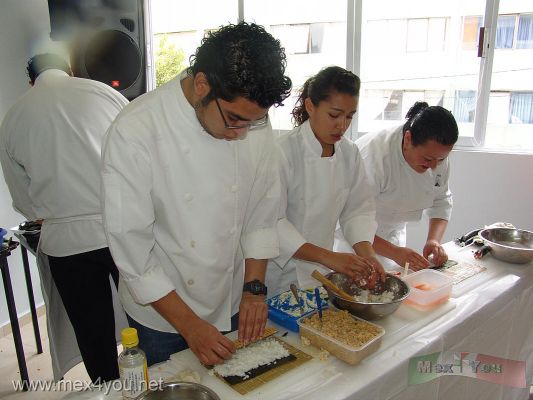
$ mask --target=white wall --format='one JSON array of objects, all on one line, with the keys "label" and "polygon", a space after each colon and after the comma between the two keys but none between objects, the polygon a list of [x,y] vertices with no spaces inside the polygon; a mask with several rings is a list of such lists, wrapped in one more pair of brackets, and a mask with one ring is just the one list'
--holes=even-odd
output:
[{"label": "white wall", "polygon": [[[533,230],[533,180],[531,176],[533,172],[533,155],[491,154],[478,152],[454,151],[451,156],[452,170],[451,186],[454,193],[455,205],[452,218],[445,239],[449,240],[458,235],[480,226],[498,221],[510,222],[522,228]],[[28,80],[25,74],[25,65],[28,58],[37,52],[49,49],[54,46],[48,38],[49,32],[47,0],[1,0],[0,5],[0,85],[0,119],[13,102],[28,89]],[[19,315],[28,312],[28,304],[19,249],[9,258],[10,268]],[[17,225],[23,218],[12,211],[10,195],[3,181],[0,177],[0,225],[8,228]],[[428,225],[424,222],[409,227],[408,241],[411,247],[422,249]],[[30,255],[37,304],[42,302],[38,278],[33,259]],[[0,293],[0,327],[9,320],[5,305],[5,296]]]},{"label": "white wall", "polygon": [[[533,154],[516,154],[490,153],[456,150],[450,155],[451,167],[450,186],[454,196],[454,206],[451,219],[444,240],[448,241],[474,229],[497,222],[510,222],[518,228],[533,231]],[[421,250],[425,242],[427,233],[427,220],[419,223],[408,225],[408,246]]]}]

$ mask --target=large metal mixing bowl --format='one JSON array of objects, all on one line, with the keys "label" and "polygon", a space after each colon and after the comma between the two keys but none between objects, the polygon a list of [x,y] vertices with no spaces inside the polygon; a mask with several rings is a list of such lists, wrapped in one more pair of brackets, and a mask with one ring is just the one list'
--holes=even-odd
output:
[{"label": "large metal mixing bowl", "polygon": [[219,396],[214,391],[207,387],[196,383],[182,382],[170,382],[162,385],[161,390],[147,391],[136,398],[136,400],[220,400]]},{"label": "large metal mixing bowl", "polygon": [[479,236],[483,239],[486,244],[490,246],[491,252],[495,258],[511,263],[516,263],[521,264],[533,261],[533,232],[518,229],[502,228],[488,228],[479,232]]},{"label": "large metal mixing bowl", "polygon": [[[384,290],[388,290],[394,293],[394,297],[392,302],[382,303],[375,303],[356,301],[357,300],[350,301],[340,297],[326,287],[325,288],[328,292],[329,298],[333,305],[339,309],[350,311],[351,314],[366,320],[377,320],[393,313],[399,307],[402,302],[409,295],[410,290],[407,284],[399,278],[391,274],[387,274],[387,278],[383,286]],[[348,277],[340,273],[333,272],[326,275],[326,278],[330,279],[333,283],[351,295],[360,295],[361,289]]]}]

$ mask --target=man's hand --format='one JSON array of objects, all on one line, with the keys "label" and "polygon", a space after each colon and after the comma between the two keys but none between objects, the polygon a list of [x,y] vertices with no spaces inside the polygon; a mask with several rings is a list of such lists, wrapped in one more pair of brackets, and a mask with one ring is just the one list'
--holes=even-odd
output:
[{"label": "man's hand", "polygon": [[386,278],[386,273],[383,267],[379,261],[375,256],[366,256],[365,259],[371,266],[368,272],[367,283],[366,287],[371,290],[375,288],[375,287],[378,282],[385,282]]},{"label": "man's hand", "polygon": [[329,252],[328,257],[323,261],[323,265],[335,271],[348,276],[353,280],[357,281],[370,275],[372,275],[372,268],[373,266],[372,261],[352,253]]},{"label": "man's hand", "polygon": [[428,240],[425,245],[423,249],[423,253],[424,257],[429,258],[432,254],[432,261],[434,265],[440,266],[448,260],[448,256],[444,249],[437,240]]},{"label": "man's hand", "polygon": [[405,247],[398,247],[394,261],[403,268],[408,261],[410,269],[415,271],[429,267],[430,265],[429,261],[424,257],[412,249]]},{"label": "man's hand", "polygon": [[219,364],[230,358],[235,351],[235,347],[233,342],[219,332],[217,328],[200,318],[190,320],[185,329],[179,332],[187,342],[190,348],[202,364],[207,365],[212,365]]},{"label": "man's hand", "polygon": [[259,339],[262,337],[266,325],[268,314],[268,310],[264,295],[255,295],[247,292],[243,292],[239,310],[239,322],[238,337],[241,342],[246,345]]}]

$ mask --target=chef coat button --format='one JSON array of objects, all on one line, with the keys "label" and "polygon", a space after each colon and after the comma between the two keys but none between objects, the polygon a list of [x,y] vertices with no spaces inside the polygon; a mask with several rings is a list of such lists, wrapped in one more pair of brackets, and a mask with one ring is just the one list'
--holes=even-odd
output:
[{"label": "chef coat button", "polygon": [[193,285],[194,284],[194,280],[193,279],[189,279],[187,282],[188,285]]},{"label": "chef coat button", "polygon": [[231,192],[236,192],[238,190],[238,186],[236,185],[232,185],[231,188]]},{"label": "chef coat button", "polygon": [[186,193],[184,197],[186,201],[190,202],[193,198],[193,195],[190,193]]},{"label": "chef coat button", "polygon": [[184,147],[183,149],[183,153],[185,154],[189,154],[190,152],[190,148],[188,147]]},{"label": "chef coat button", "polygon": [[237,230],[236,227],[233,227],[232,229],[231,227],[230,234],[232,234],[232,235],[236,233]]},{"label": "chef coat button", "polygon": [[196,241],[194,240],[193,239],[190,243],[190,244],[193,249],[196,245]]}]

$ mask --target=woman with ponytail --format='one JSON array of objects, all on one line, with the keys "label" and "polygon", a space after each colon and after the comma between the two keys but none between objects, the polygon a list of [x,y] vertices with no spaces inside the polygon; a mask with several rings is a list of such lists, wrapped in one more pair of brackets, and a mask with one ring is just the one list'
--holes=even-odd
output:
[{"label": "woman with ponytail", "polygon": [[[280,256],[269,262],[266,281],[270,297],[286,290],[292,282],[303,288],[317,286],[318,282],[310,274],[316,269],[323,273],[333,270],[343,273],[372,287],[379,280],[384,280],[384,271],[375,254],[371,244],[376,230],[375,207],[371,190],[366,177],[362,160],[355,145],[343,136],[350,125],[353,116],[357,111],[360,81],[356,75],[340,67],[333,66],[324,69],[306,81],[293,112],[295,129],[279,138],[281,181],[281,218],[278,224],[280,247]],[[343,229],[345,237],[349,240],[355,252],[343,253],[332,251],[337,220]]]},{"label": "woman with ponytail", "polygon": [[[413,270],[427,268],[430,264],[439,265],[447,261],[447,254],[440,244],[451,214],[452,204],[452,195],[448,187],[449,173],[449,161],[448,156],[458,138],[458,126],[452,114],[441,106],[430,106],[425,102],[416,102],[406,115],[407,122],[402,126],[372,134],[368,134],[355,141],[362,155],[376,199],[376,217],[378,227],[374,243],[375,252],[384,258],[380,259],[386,268],[395,264],[403,267],[407,262]],[[414,250],[406,247],[406,224],[410,221],[419,221],[424,211],[429,218],[429,226],[427,238],[421,254]]]}]

